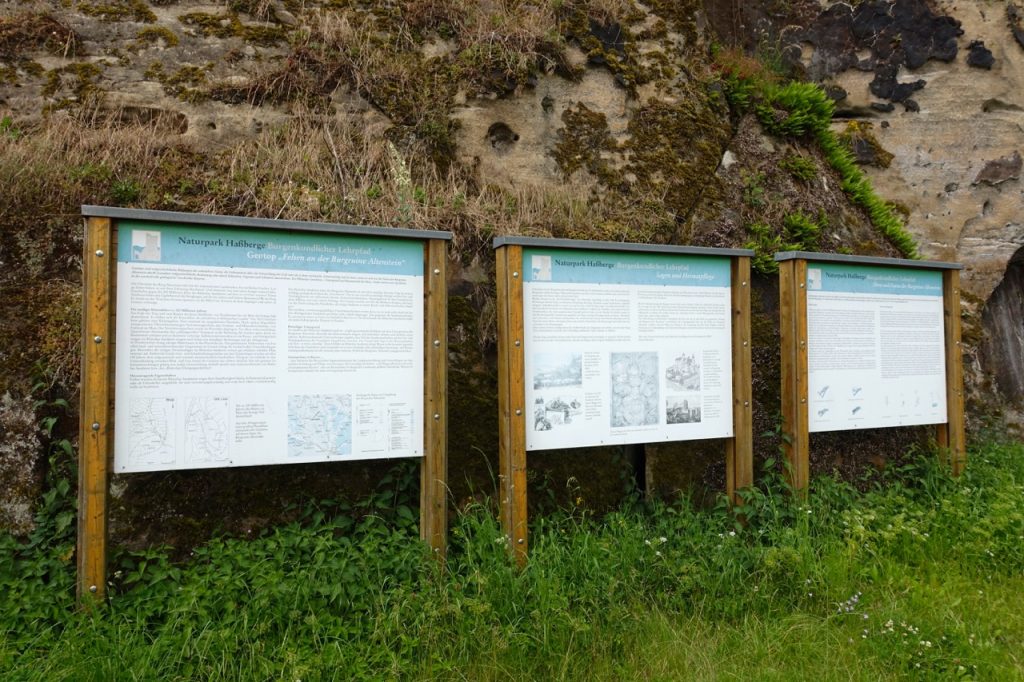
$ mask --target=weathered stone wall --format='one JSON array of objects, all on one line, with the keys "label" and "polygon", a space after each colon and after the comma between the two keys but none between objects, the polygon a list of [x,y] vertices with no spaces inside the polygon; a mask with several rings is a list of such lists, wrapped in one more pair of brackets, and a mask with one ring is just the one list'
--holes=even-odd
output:
[{"label": "weathered stone wall", "polygon": [[[73,397],[79,202],[452,229],[456,234],[450,284],[452,490],[457,502],[491,495],[497,467],[492,237],[506,233],[739,247],[798,213],[819,225],[821,250],[896,256],[898,252],[841,189],[841,179],[811,140],[768,136],[755,116],[732,109],[721,84],[721,54],[745,69],[797,72],[823,83],[837,102],[836,130],[846,138],[882,197],[895,201],[926,258],[964,261],[965,333],[973,415],[992,415],[1020,385],[1021,327],[1019,270],[1006,267],[1023,243],[1020,154],[1024,151],[1022,14],[1013,3],[886,0],[842,3],[808,0],[540,3],[421,0],[381,3],[364,0],[237,0],[214,5],[187,0],[8,3],[0,13],[0,142],[18,162],[0,168],[18,194],[0,198],[0,218],[12,226],[0,239],[8,296],[2,303],[0,392],[25,405],[38,359],[44,359],[47,397]],[[164,474],[116,478],[115,535],[119,541],[191,543],[217,526],[241,534],[288,516],[282,509],[301,496],[334,497],[365,491],[389,465],[363,464]],[[617,448],[531,455],[531,501],[583,500],[595,507],[614,504],[630,477],[627,460]],[[777,291],[771,275],[755,277],[755,431],[774,432],[778,413]],[[650,467],[655,490],[667,494],[691,486],[711,492],[723,485],[720,442],[651,448]],[[877,465],[923,435],[914,429],[816,438],[814,468],[853,474],[867,463]],[[70,122],[49,160],[61,171],[41,170],[26,141]],[[42,473],[38,448],[25,446],[10,458],[36,456],[37,463],[18,469],[29,498]],[[759,439],[758,456],[773,454],[777,438]],[[64,417],[63,430],[73,437],[74,419]],[[29,175],[32,188],[13,182]],[[24,512],[23,501],[3,508]]]},{"label": "weathered stone wall", "polygon": [[[887,162],[864,166],[881,195],[901,205],[925,258],[963,262],[966,356],[973,401],[978,411],[988,411],[998,401],[984,375],[1007,375],[995,385],[1013,384],[1013,364],[987,362],[978,345],[985,334],[980,316],[1006,273],[1010,260],[1024,242],[1024,185],[1021,181],[1021,155],[1024,151],[1024,44],[1020,39],[1020,2],[925,2],[918,0],[891,2],[863,2],[854,7],[836,2],[807,29],[792,30],[793,44],[802,49],[801,58],[810,76],[838,86],[846,96],[838,103],[843,116],[869,127]],[[1020,330],[1024,321],[1007,316],[998,325]],[[1008,308],[996,306],[988,316],[1010,315]]]}]

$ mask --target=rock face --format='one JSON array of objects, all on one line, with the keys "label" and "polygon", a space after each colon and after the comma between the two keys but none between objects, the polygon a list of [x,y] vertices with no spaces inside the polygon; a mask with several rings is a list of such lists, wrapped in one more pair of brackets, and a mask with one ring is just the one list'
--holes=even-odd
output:
[{"label": "rock face", "polygon": [[992,369],[996,386],[1008,402],[1008,406],[1017,416],[1018,424],[1020,415],[1024,413],[1024,247],[1014,255],[1007,267],[1005,275],[986,304],[983,316],[985,336],[982,346],[982,356],[985,366]]},{"label": "rock face", "polygon": [[[979,3],[937,2],[921,15],[925,2],[895,2],[893,16],[878,11],[880,3],[860,3],[855,10],[835,4],[822,16],[838,16],[849,31],[836,56],[836,38],[813,28],[799,35],[808,40],[803,58],[811,75],[832,79],[848,93],[839,106],[853,118],[871,122],[879,145],[894,156],[888,169],[864,168],[881,194],[905,208],[908,220],[926,258],[964,262],[963,284],[967,312],[968,370],[973,374],[972,387],[983,386],[982,375],[1003,370],[980,359],[977,343],[983,333],[978,315],[1005,276],[1010,259],[1024,241],[1024,192],[1020,180],[1020,155],[1024,145],[1024,51],[1007,25],[1018,10]],[[941,42],[924,34],[926,50],[912,60],[883,60],[886,72],[901,84],[899,94],[912,92],[917,111],[899,110],[887,112],[872,107],[879,96],[878,54],[856,51],[899,34],[901,46],[910,35],[898,16],[918,15],[925,24],[940,26]],[[988,69],[972,68],[969,44],[984,44],[993,57]],[[866,34],[854,29],[861,16],[870,16],[872,28]],[[826,41],[824,50],[813,43],[815,35]],[[920,57],[930,54],[934,58],[923,62]]]},{"label": "rock face", "polygon": [[[1017,3],[955,3],[944,0],[866,0],[862,2],[687,0],[643,2],[501,3],[436,0],[202,3],[195,0],[71,0],[0,8],[0,180],[19,190],[0,201],[0,219],[14,227],[0,236],[0,261],[7,269],[0,335],[0,393],[12,392],[6,419],[24,432],[31,420],[12,406],[28,404],[34,364],[42,355],[50,397],[74,397],[78,203],[98,203],[450,229],[456,233],[450,292],[452,462],[467,479],[453,481],[455,497],[465,499],[486,488],[495,447],[493,274],[489,241],[500,233],[723,246],[755,245],[766,253],[785,244],[793,221],[812,227],[814,249],[889,256],[900,254],[842,189],[843,180],[811,138],[769,136],[727,74],[775,82],[781,69],[821,83],[836,105],[835,129],[883,198],[893,201],[926,258],[964,262],[965,348],[973,409],[979,414],[993,405],[991,386],[1014,405],[1021,401],[1022,276],[1019,255],[1024,239],[1021,155],[1024,151],[1024,12]],[[261,500],[263,473],[160,475],[146,479],[146,490],[158,490],[146,518],[123,518],[119,533],[143,543],[185,531],[185,502],[211,505],[235,489],[240,512],[226,526],[239,532],[267,522],[300,490],[365,489],[380,471],[353,467],[340,474],[285,467],[277,498]],[[755,395],[758,432],[772,431],[779,404],[774,280],[766,275],[755,283]],[[652,473],[665,493],[695,482],[717,490],[722,475],[719,443],[658,448]],[[564,481],[598,461],[604,474],[587,481],[586,496],[613,499],[622,475],[620,454],[604,450],[545,458],[532,485],[562,490]],[[819,467],[852,471],[864,462],[840,455],[847,443],[818,438]],[[914,434],[866,435],[862,447],[897,452]],[[34,463],[16,468],[30,496],[43,471]],[[125,509],[147,497],[142,485],[118,485]],[[27,151],[32,138],[54,130],[53,154]],[[48,175],[37,167],[45,157],[57,165]],[[24,500],[4,508],[24,518]],[[27,173],[31,188],[13,182]]]}]

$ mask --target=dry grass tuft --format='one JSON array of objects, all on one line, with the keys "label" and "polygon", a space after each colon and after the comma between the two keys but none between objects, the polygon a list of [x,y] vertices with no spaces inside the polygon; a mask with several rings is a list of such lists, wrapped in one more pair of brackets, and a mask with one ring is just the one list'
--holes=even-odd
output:
[{"label": "dry grass tuft", "polygon": [[[72,394],[75,390],[77,335],[74,316],[81,243],[80,206],[86,203],[299,220],[451,230],[454,234],[453,256],[465,265],[491,263],[491,239],[504,233],[600,239],[661,239],[675,222],[656,198],[625,198],[615,195],[598,200],[588,197],[588,188],[573,185],[522,187],[477,186],[469,174],[456,166],[442,171],[428,157],[426,142],[395,144],[385,132],[374,133],[306,109],[288,124],[222,151],[203,153],[184,144],[157,121],[135,126],[129,118],[108,114],[87,119],[55,116],[39,127],[24,126],[16,136],[0,136],[0,185],[6,189],[0,208],[0,283],[6,293],[0,308],[0,347],[12,349],[0,357],[0,377],[27,377],[41,359],[48,379]],[[487,282],[479,282],[479,297],[489,296]]]}]

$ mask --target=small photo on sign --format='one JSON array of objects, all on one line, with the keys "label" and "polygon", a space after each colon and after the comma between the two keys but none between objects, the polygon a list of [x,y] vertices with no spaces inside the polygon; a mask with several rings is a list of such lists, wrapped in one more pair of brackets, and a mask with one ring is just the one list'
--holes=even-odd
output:
[{"label": "small photo on sign", "polygon": [[809,268],[807,272],[808,285],[808,289],[813,290],[822,290],[822,270],[815,268]]},{"label": "small photo on sign", "polygon": [[671,396],[667,399],[666,412],[666,424],[674,424],[701,423],[701,413],[700,398],[697,394],[696,396]]},{"label": "small photo on sign", "polygon": [[580,396],[561,392],[553,392],[546,395],[538,395],[534,401],[534,431],[548,431],[570,426],[580,421],[583,410],[583,404]]},{"label": "small photo on sign", "polygon": [[552,277],[552,261],[550,255],[531,255],[531,269],[533,281],[551,281]]},{"label": "small photo on sign", "polygon": [[683,353],[675,357],[665,373],[668,386],[670,390],[700,390],[701,384],[701,366],[695,354],[689,353]]},{"label": "small photo on sign", "polygon": [[161,259],[161,233],[156,231],[138,230],[132,230],[132,247],[131,252],[133,261],[144,261],[159,262]]},{"label": "small photo on sign", "polygon": [[579,387],[583,384],[582,359],[582,353],[538,353],[533,356],[533,386],[535,390],[549,388]]}]

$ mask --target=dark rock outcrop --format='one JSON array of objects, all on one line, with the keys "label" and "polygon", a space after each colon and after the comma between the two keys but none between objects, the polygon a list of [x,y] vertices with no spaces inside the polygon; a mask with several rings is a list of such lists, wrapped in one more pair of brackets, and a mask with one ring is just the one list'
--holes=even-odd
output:
[{"label": "dark rock outcrop", "polygon": [[1024,162],[1019,151],[1015,151],[1011,154],[988,162],[982,169],[974,181],[974,185],[985,184],[994,186],[1009,181],[1019,179]]},{"label": "dark rock outcrop", "polygon": [[986,366],[992,369],[996,385],[1004,397],[1020,405],[1024,405],[1024,247],[1011,259],[1002,282],[996,289],[986,304],[983,315],[983,325],[986,335],[982,350]]},{"label": "dark rock outcrop", "polygon": [[852,6],[844,3],[834,4],[821,13],[813,23],[793,36],[799,42],[812,44],[815,49],[808,68],[810,77],[820,80],[849,69],[874,72],[875,76],[870,85],[871,92],[879,98],[905,104],[908,110],[916,110],[917,106],[909,97],[925,86],[927,81],[899,82],[898,76],[902,68],[917,69],[931,59],[947,62],[954,60],[958,52],[957,39],[963,32],[959,22],[952,17],[936,14],[925,0],[873,0]]},{"label": "dark rock outcrop", "polygon": [[970,43],[968,47],[969,53],[968,52],[967,62],[969,66],[990,70],[994,64],[995,60],[991,50],[985,47],[984,41],[976,40]]}]

